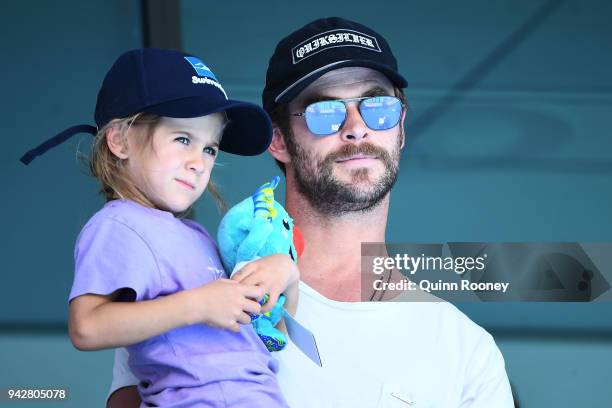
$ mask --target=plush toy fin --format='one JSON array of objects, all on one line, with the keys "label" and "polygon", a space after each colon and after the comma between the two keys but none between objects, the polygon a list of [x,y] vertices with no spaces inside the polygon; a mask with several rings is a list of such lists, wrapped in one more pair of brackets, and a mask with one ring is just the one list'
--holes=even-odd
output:
[{"label": "plush toy fin", "polygon": [[271,220],[277,216],[277,211],[274,205],[274,193],[273,191],[277,186],[281,177],[277,176],[275,178],[259,187],[252,196],[254,204],[254,213],[255,217],[262,217]]}]

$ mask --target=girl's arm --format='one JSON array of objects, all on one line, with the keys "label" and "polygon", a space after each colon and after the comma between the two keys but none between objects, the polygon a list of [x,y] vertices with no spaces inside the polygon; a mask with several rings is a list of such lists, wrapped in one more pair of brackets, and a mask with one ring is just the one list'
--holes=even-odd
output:
[{"label": "girl's arm", "polygon": [[254,299],[260,299],[264,293],[262,288],[225,279],[219,279],[200,287],[151,300],[132,302],[115,302],[117,292],[107,296],[88,294],[76,297],[70,302],[69,321],[69,333],[74,346],[80,350],[93,350],[131,345],[179,327],[199,323],[203,323],[213,327],[228,329],[236,332],[240,330],[239,323],[246,324],[250,323],[249,313],[260,313],[260,306]]}]

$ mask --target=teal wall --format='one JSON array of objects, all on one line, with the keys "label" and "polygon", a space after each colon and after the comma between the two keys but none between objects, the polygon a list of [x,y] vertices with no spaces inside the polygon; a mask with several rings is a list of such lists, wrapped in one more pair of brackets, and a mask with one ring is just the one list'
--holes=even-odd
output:
[{"label": "teal wall", "polygon": [[24,152],[69,126],[84,123],[93,124],[93,112],[98,88],[105,73],[119,53],[127,49],[142,46],[139,2],[119,1],[73,1],[56,2],[37,1],[5,4],[0,15],[2,61],[1,90],[2,120],[0,124],[0,133],[7,145],[2,149],[0,181],[4,191],[0,209],[5,227],[0,245],[8,287],[0,311],[0,322],[64,322],[73,266],[72,252],[76,235],[85,222],[102,203],[96,192],[96,184],[86,176],[85,167],[78,164],[76,153],[79,148],[86,152],[89,135],[80,135],[26,167],[18,161]]},{"label": "teal wall", "polygon": [[[372,26],[389,40],[410,85],[407,92],[411,107],[406,130],[408,138],[398,184],[394,190],[388,232],[388,241],[612,241],[612,127],[609,121],[612,104],[611,2],[602,1],[442,1],[315,1],[306,3],[238,1],[221,5],[182,0],[183,48],[203,58],[212,68],[233,98],[259,102],[267,61],[277,40],[302,24],[318,17],[340,15]],[[66,298],[71,285],[73,243],[81,227],[102,203],[94,184],[76,158],[77,150],[87,151],[89,136],[82,134],[25,167],[17,161],[23,152],[72,124],[92,123],[96,93],[104,73],[120,52],[142,45],[140,1],[74,1],[7,3],[0,15],[2,114],[0,130],[8,146],[1,151],[3,198],[0,202],[5,227],[0,247],[4,261],[4,289],[0,312],[0,389],[15,386],[69,386],[72,400],[62,406],[101,405],[110,381],[112,352],[81,353],[73,349],[64,331],[67,309]],[[461,306],[474,319],[493,331],[505,357],[508,371],[524,407],[595,407],[609,405],[612,350],[612,303],[593,304],[470,304]],[[222,154],[214,174],[228,203],[236,202],[263,181],[278,173],[269,157],[240,158]],[[197,207],[198,220],[214,232],[219,216],[208,196]]]}]

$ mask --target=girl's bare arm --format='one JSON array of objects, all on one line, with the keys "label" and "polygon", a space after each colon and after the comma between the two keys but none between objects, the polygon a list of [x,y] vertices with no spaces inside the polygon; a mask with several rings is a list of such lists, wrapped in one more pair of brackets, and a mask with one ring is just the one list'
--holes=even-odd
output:
[{"label": "girl's bare arm", "polygon": [[248,313],[259,313],[261,306],[254,300],[263,296],[263,290],[255,286],[243,284],[225,279],[219,279],[200,287],[151,300],[131,302],[114,302],[117,293],[107,296],[88,294],[77,297],[71,301],[69,315],[69,333],[74,346],[80,350],[94,350],[131,345],[179,327],[199,323],[235,331],[239,331],[239,323],[247,324],[251,321]]}]

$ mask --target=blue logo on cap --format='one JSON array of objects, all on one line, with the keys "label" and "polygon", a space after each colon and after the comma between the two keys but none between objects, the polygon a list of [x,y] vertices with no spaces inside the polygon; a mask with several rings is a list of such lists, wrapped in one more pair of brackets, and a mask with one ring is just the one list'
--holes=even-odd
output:
[{"label": "blue logo on cap", "polygon": [[218,82],[217,78],[215,76],[205,64],[199,59],[195,57],[184,57],[190,64],[194,69],[198,75],[198,76],[207,77],[212,79]]}]

